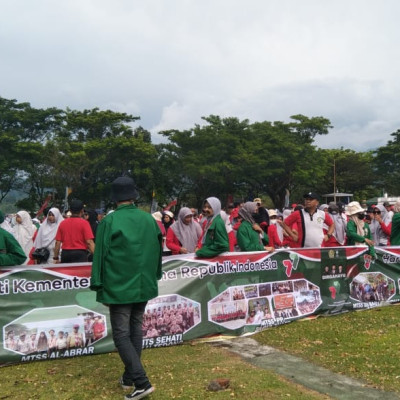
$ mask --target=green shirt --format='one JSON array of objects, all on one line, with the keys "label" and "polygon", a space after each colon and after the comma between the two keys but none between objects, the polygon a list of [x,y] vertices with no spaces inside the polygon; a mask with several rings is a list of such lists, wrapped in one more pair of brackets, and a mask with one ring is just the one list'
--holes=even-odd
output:
[{"label": "green shirt", "polygon": [[[370,229],[369,224],[364,222],[364,235],[362,236],[357,233],[357,228],[356,224],[352,221],[350,220],[347,224],[347,245],[350,246],[354,246],[356,242],[359,243],[365,243],[366,246],[368,244],[366,243],[365,242],[365,238],[372,240],[372,237]],[[369,253],[373,256],[375,256],[375,250],[373,246],[369,246]]]},{"label": "green shirt", "polygon": [[96,245],[93,260],[91,280],[91,289],[97,291],[97,302],[109,304],[127,304],[147,301],[158,295],[158,281],[162,275],[162,235],[156,221],[150,214],[140,210],[134,204],[122,204],[114,212],[106,216],[98,226],[96,234]]},{"label": "green shirt", "polygon": [[223,221],[221,216],[217,215],[212,222],[209,228],[206,233],[206,237],[202,246],[196,253],[196,257],[213,257],[225,252],[229,252],[229,241],[227,232],[224,221]]},{"label": "green shirt", "polygon": [[237,242],[241,250],[245,252],[248,251],[259,251],[264,250],[264,243],[268,243],[269,239],[267,235],[263,232],[263,238],[260,243],[260,234],[253,229],[251,223],[247,221],[243,220],[240,225],[237,231]]},{"label": "green shirt", "polygon": [[0,229],[0,266],[9,266],[20,265],[24,263],[27,258],[23,250],[18,242],[12,234],[1,228]]},{"label": "green shirt", "polygon": [[392,220],[391,225],[390,245],[400,245],[400,213],[395,213]]}]

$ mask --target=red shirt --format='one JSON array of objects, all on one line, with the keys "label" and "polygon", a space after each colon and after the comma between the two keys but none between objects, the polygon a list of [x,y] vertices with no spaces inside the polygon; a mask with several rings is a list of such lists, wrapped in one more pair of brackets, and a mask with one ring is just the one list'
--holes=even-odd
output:
[{"label": "red shirt", "polygon": [[166,245],[168,249],[170,249],[173,255],[179,254],[180,250],[182,246],[177,237],[172,229],[168,229],[167,235],[166,238]]},{"label": "red shirt", "polygon": [[271,224],[270,226],[269,224],[268,230],[269,246],[276,248],[282,247],[283,245],[279,237],[277,230],[277,226],[273,224]]},{"label": "red shirt", "polygon": [[[296,210],[286,218],[285,218],[284,222],[290,227],[293,223],[297,223],[299,238],[298,242],[303,244],[303,238],[304,234],[302,222],[302,210]],[[334,223],[332,219],[329,214],[325,212],[321,212],[324,216],[324,221],[323,221],[328,227],[332,225]],[[321,246],[322,246],[323,240],[323,231],[322,222],[320,222],[322,236],[321,237],[321,243],[320,243],[314,247]],[[317,218],[318,216],[318,208],[313,215]],[[304,212],[305,214],[309,216],[309,215],[306,210]],[[311,219],[312,222],[312,218],[308,217],[306,217]]]},{"label": "red shirt", "polygon": [[94,239],[94,236],[92,230],[88,221],[78,217],[72,217],[63,220],[59,225],[55,239],[58,241],[62,242],[62,249],[67,250],[87,250],[87,240]]}]

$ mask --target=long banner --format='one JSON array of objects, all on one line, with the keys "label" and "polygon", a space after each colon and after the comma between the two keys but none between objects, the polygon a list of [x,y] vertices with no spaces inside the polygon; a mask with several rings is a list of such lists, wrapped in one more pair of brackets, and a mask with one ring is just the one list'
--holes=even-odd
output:
[{"label": "long banner", "polygon": [[[368,255],[366,247],[339,247],[335,248],[301,249],[282,249],[274,252],[226,253],[212,259],[201,259],[185,255],[165,257],[163,261],[163,276],[159,283],[159,296],[148,302],[143,321],[143,348],[150,348],[180,344],[184,341],[216,334],[239,336],[318,314],[333,314],[397,303],[400,299],[400,247],[377,247],[377,256],[374,260]],[[0,270],[0,365],[103,353],[114,351],[108,308],[95,300],[95,293],[89,290],[91,267],[90,263],[16,267]]]}]

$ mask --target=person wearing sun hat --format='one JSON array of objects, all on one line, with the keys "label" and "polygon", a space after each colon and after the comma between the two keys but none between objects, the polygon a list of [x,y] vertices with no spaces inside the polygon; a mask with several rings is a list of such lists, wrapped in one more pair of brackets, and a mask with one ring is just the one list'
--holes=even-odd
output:
[{"label": "person wearing sun hat", "polygon": [[375,256],[375,252],[374,243],[372,239],[370,228],[368,223],[365,222],[365,211],[357,201],[352,201],[347,206],[346,214],[349,216],[349,220],[347,224],[347,245],[351,246],[358,245],[367,245],[369,248],[369,253],[371,256]]}]

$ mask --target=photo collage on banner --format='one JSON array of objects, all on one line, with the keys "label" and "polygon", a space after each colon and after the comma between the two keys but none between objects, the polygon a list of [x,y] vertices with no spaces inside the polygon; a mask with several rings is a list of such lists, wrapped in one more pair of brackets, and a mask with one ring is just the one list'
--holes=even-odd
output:
[{"label": "photo collage on banner", "polygon": [[178,294],[171,294],[173,295],[161,296],[149,301],[145,310],[142,327],[143,333],[143,348],[154,347],[159,347],[183,343],[183,334],[185,333],[201,322],[201,304]]},{"label": "photo collage on banner", "polygon": [[320,290],[317,286],[305,279],[292,280],[237,286],[232,286],[208,302],[208,306],[209,320],[226,328],[232,330],[241,328],[246,325],[253,325],[270,326],[282,324],[291,320],[311,314],[320,306],[322,302]]},{"label": "photo collage on banner", "polygon": [[[89,354],[93,354],[94,349],[92,345],[107,336],[107,325],[106,316],[77,306],[63,306],[65,307],[43,308],[37,308],[25,314],[3,327],[3,345],[4,349],[22,355],[22,361],[68,357]],[[63,318],[59,317],[61,314]]]}]

